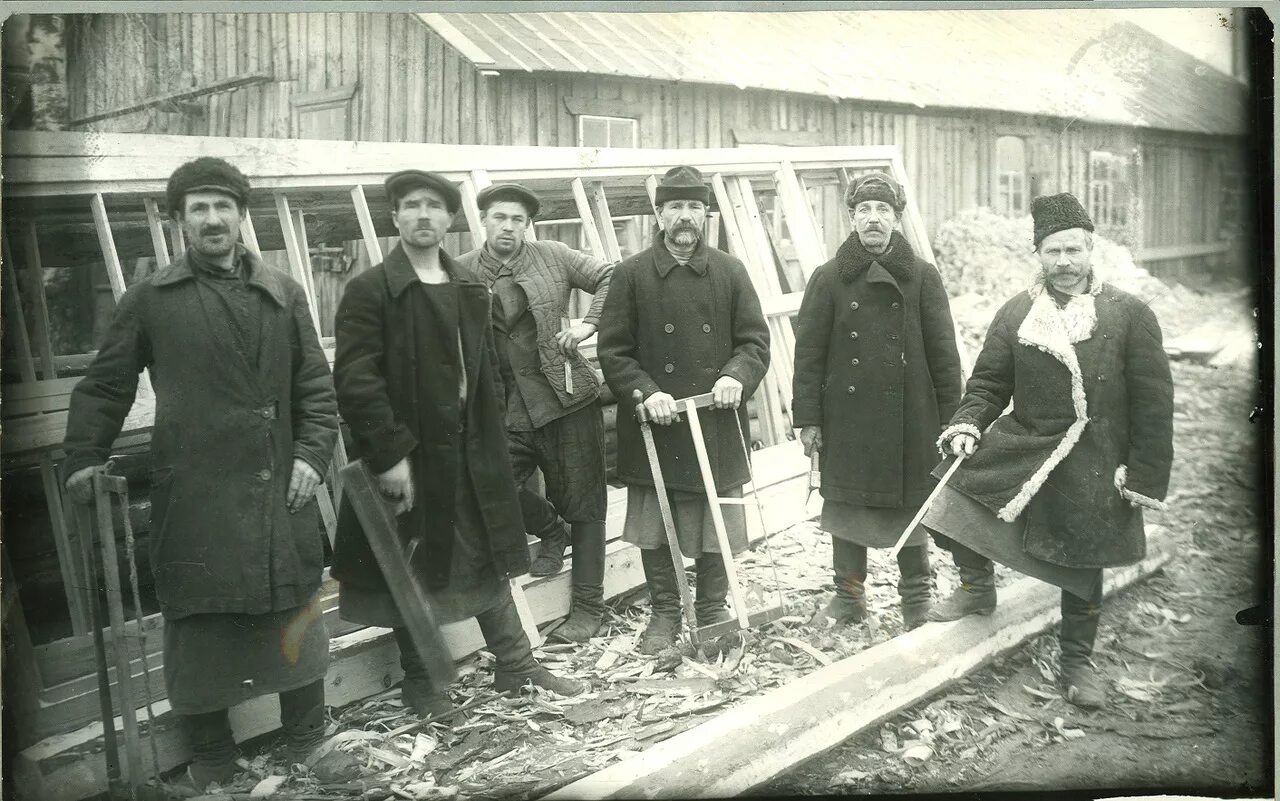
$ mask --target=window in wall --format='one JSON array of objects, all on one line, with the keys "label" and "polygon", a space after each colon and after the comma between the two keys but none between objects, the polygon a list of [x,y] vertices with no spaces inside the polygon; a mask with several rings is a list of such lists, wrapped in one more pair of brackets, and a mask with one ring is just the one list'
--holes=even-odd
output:
[{"label": "window in wall", "polygon": [[1017,136],[1000,136],[996,142],[996,211],[1007,216],[1015,216],[1027,213],[1027,161],[1025,140]]},{"label": "window in wall", "polygon": [[578,147],[596,147],[633,148],[638,146],[638,119],[582,114],[578,118]]},{"label": "window in wall", "polygon": [[1089,159],[1087,210],[1098,228],[1115,228],[1127,225],[1130,200],[1129,181],[1129,160],[1127,156],[1104,151],[1090,151]]}]

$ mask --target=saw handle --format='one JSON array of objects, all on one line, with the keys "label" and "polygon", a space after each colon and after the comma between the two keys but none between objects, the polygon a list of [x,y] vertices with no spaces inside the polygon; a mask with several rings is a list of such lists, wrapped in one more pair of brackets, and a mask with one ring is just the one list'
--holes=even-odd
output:
[{"label": "saw handle", "polygon": [[[691,402],[696,409],[710,408],[713,404],[712,392],[708,392],[675,400],[675,404],[679,407],[684,407]],[[644,409],[644,396],[642,390],[637,389],[631,394],[636,407],[636,420],[641,423],[648,422],[648,416]]]}]

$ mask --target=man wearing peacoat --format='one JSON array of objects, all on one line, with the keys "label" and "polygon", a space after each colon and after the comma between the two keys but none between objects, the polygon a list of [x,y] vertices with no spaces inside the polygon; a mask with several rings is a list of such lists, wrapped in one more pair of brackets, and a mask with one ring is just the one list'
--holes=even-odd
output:
[{"label": "man wearing peacoat", "polygon": [[[936,436],[957,406],[962,387],[961,367],[947,295],[936,267],[917,257],[896,227],[906,203],[903,189],[890,175],[875,171],[852,182],[845,195],[854,230],[832,259],[815,270],[806,287],[796,330],[793,414],[806,455],[820,452],[823,506],[821,527],[832,535],[835,594],[821,613],[840,623],[861,622],[866,616],[867,547],[892,547],[935,484],[928,471],[936,464]],[[925,532],[918,526],[898,555],[903,623],[910,630],[925,623],[930,606],[930,567]]]},{"label": "man wearing peacoat", "polygon": [[1060,194],[1033,201],[1034,241],[1041,268],[1031,288],[1013,297],[996,313],[960,405],[938,442],[941,451],[966,458],[923,521],[950,546],[963,582],[930,618],[948,621],[969,614],[990,614],[996,603],[992,559],[1062,586],[1060,682],[1065,699],[1084,708],[1105,705],[1105,686],[1090,665],[1102,605],[1102,568],[1136,563],[1145,553],[1142,507],[1163,509],[1172,463],[1173,386],[1158,321],[1148,305],[1097,278],[1091,264],[1093,224],[1075,196]]},{"label": "man wearing peacoat", "polygon": [[[707,245],[701,236],[711,193],[694,167],[676,167],[667,172],[655,193],[662,232],[653,246],[617,264],[601,320],[598,351],[604,377],[621,404],[629,405],[635,389],[640,391],[651,420],[662,473],[670,495],[681,551],[696,560],[697,582],[696,619],[701,627],[726,618],[727,577],[714,531],[689,427],[677,418],[674,400],[711,391],[716,411],[702,416],[703,435],[718,494],[738,497],[750,473],[741,432],[749,431],[745,403],[763,379],[769,364],[769,332],[758,297],[740,260]],[[642,653],[654,654],[675,642],[682,620],[676,575],[638,422],[629,414],[618,414],[618,476],[629,488],[623,539],[639,547],[653,611],[639,647]],[[734,554],[747,545],[745,514],[742,506],[727,506],[722,512]]]},{"label": "man wearing peacoat", "polygon": [[[494,686],[501,691],[515,690],[528,681],[567,696],[582,692],[582,684],[553,675],[535,661],[511,595],[508,580],[528,571],[529,560],[519,503],[507,453],[504,393],[496,356],[490,294],[486,286],[439,247],[462,202],[458,188],[439,174],[407,169],[386,179],[386,191],[401,241],[383,263],[353,278],[345,290],[336,317],[335,378],[339,410],[351,433],[355,453],[375,473],[381,493],[398,504],[399,533],[405,541],[417,536],[422,543],[413,562],[445,623],[474,616],[496,660]],[[408,633],[352,506],[344,500],[339,512],[332,576],[339,581],[340,614],[345,620],[393,628],[405,676],[402,691],[405,702],[422,716],[448,714],[453,708],[446,688],[433,685]]]},{"label": "man wearing peacoat", "polygon": [[182,227],[188,246],[184,256],[125,292],[95,360],[72,393],[65,440],[67,488],[74,501],[90,500],[92,470],[105,460],[134,399],[140,371],[150,367],[157,399],[152,440],[150,559],[164,624],[164,668],[169,700],[189,738],[193,756],[188,775],[197,788],[228,779],[238,768],[226,709],[252,696],[279,692],[288,759],[303,761],[325,732],[323,677],[328,663],[328,636],[316,601],[323,565],[323,546],[314,496],[329,462],[338,430],[333,384],[301,286],[236,244],[250,186],[238,168],[218,158],[200,158],[180,166],[170,177],[166,193],[169,212]]},{"label": "man wearing peacoat", "polygon": [[[612,273],[612,265],[553,240],[526,242],[526,234],[540,207],[537,195],[517,183],[487,186],[476,198],[487,237],[484,245],[458,258],[460,264],[484,280],[498,299],[506,334],[499,343],[498,353],[507,387],[507,427],[508,445],[526,530],[540,538],[539,551],[529,572],[536,577],[560,572],[568,540],[565,520],[572,528],[572,602],[569,616],[551,635],[560,640],[584,643],[599,631],[604,611],[605,514],[607,505],[604,424],[596,373],[577,350],[580,342],[596,332]],[[594,295],[582,322],[566,326],[568,305],[574,288]],[[537,468],[546,479],[546,498],[525,485]]]}]

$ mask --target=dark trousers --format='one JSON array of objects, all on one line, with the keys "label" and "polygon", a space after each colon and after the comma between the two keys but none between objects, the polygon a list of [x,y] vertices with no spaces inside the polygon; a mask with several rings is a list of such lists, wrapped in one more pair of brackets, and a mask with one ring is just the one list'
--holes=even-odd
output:
[{"label": "dark trousers", "polygon": [[[323,678],[296,689],[279,693],[281,725],[287,742],[295,748],[317,745],[323,738],[325,727],[325,695]],[[227,708],[206,713],[180,716],[191,747],[194,762],[209,765],[228,765],[235,760],[236,747],[229,721]]]},{"label": "dark trousers", "polygon": [[[508,431],[508,445],[515,481],[520,490],[520,502],[526,531],[542,538],[560,534],[564,528],[560,518],[569,523],[604,522],[607,507],[605,445],[602,407],[597,403],[592,403],[532,431]],[[546,497],[531,491],[525,485],[536,469],[541,469],[546,482]]]}]

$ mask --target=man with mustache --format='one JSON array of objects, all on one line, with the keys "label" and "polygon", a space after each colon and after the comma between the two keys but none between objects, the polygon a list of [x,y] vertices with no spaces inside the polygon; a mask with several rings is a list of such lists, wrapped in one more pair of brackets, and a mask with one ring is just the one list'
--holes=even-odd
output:
[{"label": "man with mustache", "polygon": [[[495,660],[494,687],[502,692],[516,690],[528,682],[567,696],[581,693],[582,684],[554,675],[536,663],[507,581],[528,571],[529,559],[519,503],[508,456],[504,421],[505,395],[495,348],[494,316],[488,287],[440,247],[462,203],[459,188],[439,174],[410,169],[387,178],[386,193],[401,240],[383,262],[350,280],[337,310],[334,372],[339,410],[351,433],[355,453],[375,475],[382,495],[398,505],[399,537],[420,540],[412,567],[419,574],[443,623],[474,617]],[[345,500],[340,509],[331,575],[339,581],[340,616],[353,622],[393,628],[405,676],[402,689],[403,701],[421,716],[447,716],[454,708],[445,688],[433,684],[414,646],[353,508]]]},{"label": "man with mustache", "polygon": [[968,456],[922,521],[952,552],[962,583],[948,600],[933,610],[931,620],[953,620],[969,614],[990,615],[996,606],[993,560],[1061,587],[1060,687],[1067,702],[1092,709],[1106,705],[1105,683],[1090,664],[1102,607],[1102,568],[1134,564],[1146,554],[1142,508],[1163,509],[1172,465],[1173,385],[1159,325],[1153,311],[1139,299],[1102,281],[1092,268],[1093,224],[1076,197],[1066,193],[1033,200],[1034,242],[1040,268],[1030,288],[1014,296],[996,313],[958,409],[938,442],[942,453]]},{"label": "man with mustache", "polygon": [[[704,243],[703,229],[712,194],[696,168],[681,165],[668,171],[656,189],[655,202],[662,231],[653,246],[617,264],[601,321],[598,352],[605,379],[624,409],[631,405],[634,390],[640,390],[648,416],[656,424],[653,432],[683,555],[696,559],[696,619],[700,627],[725,620],[728,585],[689,428],[677,418],[675,399],[712,392],[715,411],[701,415],[704,438],[719,496],[741,497],[743,484],[749,479],[749,467],[739,429],[749,436],[746,402],[766,373],[769,362],[769,331],[756,293],[741,261]],[[675,643],[681,627],[681,604],[676,575],[639,426],[631,413],[618,414],[618,478],[629,486],[623,539],[639,547],[653,612],[639,645],[640,652],[653,655]],[[722,507],[733,554],[747,545],[745,510],[740,504]]]},{"label": "man with mustache", "polygon": [[301,287],[284,273],[267,267],[237,242],[251,187],[238,169],[222,159],[205,157],[185,163],[172,173],[165,192],[169,212],[181,226],[189,247],[180,259],[125,292],[90,370],[72,393],[65,441],[67,488],[74,502],[89,501],[93,468],[104,463],[133,401],[140,371],[150,367],[157,398],[151,446],[151,503],[150,560],[164,625],[164,669],[168,699],[187,733],[193,757],[187,773],[197,788],[227,780],[238,770],[227,708],[256,695],[279,692],[287,759],[303,762],[325,732],[323,677],[328,663],[328,637],[316,598],[323,566],[323,547],[315,495],[329,463],[338,430],[333,384]]},{"label": "man with mustache", "polygon": [[[809,279],[799,314],[796,335],[793,414],[806,455],[820,453],[823,497],[822,528],[832,536],[835,593],[820,615],[841,625],[866,619],[867,547],[892,547],[935,485],[928,472],[936,463],[935,438],[956,408],[962,389],[962,374],[948,298],[936,268],[915,255],[909,243],[895,229],[905,205],[905,194],[896,180],[884,172],[872,172],[850,183],[845,200],[854,229],[831,261],[818,267]],[[917,527],[897,556],[903,625],[910,630],[926,622],[931,600],[931,575],[925,531]]]},{"label": "man with mustache", "polygon": [[[525,529],[542,539],[530,575],[543,576],[559,573],[568,541],[565,522],[572,526],[572,606],[569,617],[551,636],[570,642],[585,642],[599,631],[604,613],[603,589],[605,546],[606,482],[604,422],[595,372],[578,353],[579,343],[596,332],[612,274],[612,265],[553,241],[526,241],[526,235],[540,207],[538,196],[520,184],[489,185],[477,197],[487,238],[484,245],[458,258],[459,264],[483,278],[499,299],[505,333],[498,349],[507,385],[507,435],[514,476],[518,486]],[[562,329],[574,288],[593,294],[592,302],[581,322]],[[546,480],[546,499],[524,485],[538,467]],[[572,380],[566,381],[566,364]]]}]

